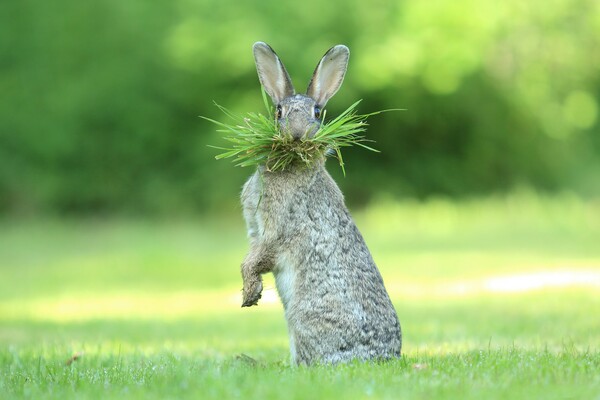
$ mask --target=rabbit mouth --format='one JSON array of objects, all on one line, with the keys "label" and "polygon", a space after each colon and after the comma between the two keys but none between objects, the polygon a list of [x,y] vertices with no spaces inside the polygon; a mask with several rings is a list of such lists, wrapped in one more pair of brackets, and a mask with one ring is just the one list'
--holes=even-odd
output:
[{"label": "rabbit mouth", "polygon": [[316,130],[313,131],[312,129],[307,129],[306,131],[298,135],[299,134],[292,134],[292,137],[294,141],[304,141],[310,139],[315,136]]},{"label": "rabbit mouth", "polygon": [[307,126],[305,125],[301,127],[287,126],[282,126],[282,131],[287,134],[295,141],[301,141],[310,139],[314,137],[319,128],[320,124],[316,122]]}]

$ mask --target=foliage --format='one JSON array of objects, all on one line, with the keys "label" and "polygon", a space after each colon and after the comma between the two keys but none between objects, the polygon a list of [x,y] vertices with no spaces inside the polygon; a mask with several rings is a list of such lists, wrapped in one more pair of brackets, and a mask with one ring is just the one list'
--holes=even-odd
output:
[{"label": "foliage", "polygon": [[344,164],[340,148],[356,145],[372,151],[376,150],[364,144],[366,139],[360,134],[366,130],[366,118],[380,112],[363,115],[358,115],[355,110],[360,101],[354,103],[338,116],[331,121],[325,122],[326,112],[322,117],[322,123],[313,137],[296,140],[278,128],[271,108],[267,102],[264,90],[263,97],[267,111],[267,115],[256,113],[249,113],[244,116],[234,115],[222,106],[217,106],[235,123],[229,124],[206,118],[221,128],[218,132],[230,134],[224,138],[232,144],[232,148],[219,148],[226,151],[216,156],[217,159],[229,158],[234,157],[237,166],[264,166],[267,171],[282,171],[293,165],[299,165],[307,167],[322,159],[331,151],[336,154],[341,168],[345,175]]},{"label": "foliage", "polygon": [[219,139],[210,125],[196,116],[214,116],[213,100],[237,113],[255,112],[261,108],[251,50],[253,41],[266,40],[278,51],[292,76],[307,79],[320,55],[334,43],[348,44],[352,54],[345,83],[330,105],[329,115],[339,115],[339,107],[361,97],[364,111],[404,107],[408,112],[388,115],[373,121],[367,133],[383,152],[376,155],[351,149],[344,154],[351,179],[339,179],[348,201],[357,204],[382,195],[421,197],[440,195],[460,196],[509,190],[523,184],[546,190],[573,189],[588,195],[597,195],[600,170],[599,77],[600,3],[594,0],[528,1],[459,0],[384,2],[375,5],[357,0],[297,3],[252,0],[238,4],[208,0],[197,1],[143,2],[61,0],[49,3],[27,0],[0,2],[0,213],[21,214],[40,212],[81,213],[125,212],[147,214],[231,209],[246,172],[213,161],[214,152],[206,146]]}]

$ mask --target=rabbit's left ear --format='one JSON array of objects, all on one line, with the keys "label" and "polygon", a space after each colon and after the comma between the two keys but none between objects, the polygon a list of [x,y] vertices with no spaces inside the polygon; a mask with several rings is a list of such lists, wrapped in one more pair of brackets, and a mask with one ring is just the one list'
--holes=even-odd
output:
[{"label": "rabbit's left ear", "polygon": [[307,95],[315,100],[318,106],[324,107],[327,102],[339,89],[343,81],[347,68],[349,57],[349,48],[343,45],[336,45],[327,51],[320,61],[315,70],[307,90]]}]

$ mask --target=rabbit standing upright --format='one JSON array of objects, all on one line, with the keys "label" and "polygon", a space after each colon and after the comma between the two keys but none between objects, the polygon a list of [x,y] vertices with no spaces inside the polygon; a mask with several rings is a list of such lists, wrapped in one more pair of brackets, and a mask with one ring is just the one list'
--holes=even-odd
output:
[{"label": "rabbit standing upright", "polygon": [[[270,272],[274,274],[277,289],[285,310],[288,328],[292,364],[326,363],[331,364],[353,360],[375,360],[399,357],[401,352],[401,331],[398,319],[379,272],[363,239],[347,210],[341,191],[326,170],[324,157],[313,164],[293,166],[282,171],[272,172],[262,165],[249,179],[244,186],[241,197],[251,247],[242,264],[243,288],[243,306],[256,305],[261,296],[262,286],[261,274]],[[258,74],[261,84],[276,106],[276,117],[280,131],[298,140],[312,137],[319,128],[321,111],[327,102],[338,90],[344,78],[349,57],[349,49],[342,45],[333,46],[320,60],[310,82],[306,95],[296,94],[286,69],[272,48],[263,42],[256,42],[253,49]]]}]

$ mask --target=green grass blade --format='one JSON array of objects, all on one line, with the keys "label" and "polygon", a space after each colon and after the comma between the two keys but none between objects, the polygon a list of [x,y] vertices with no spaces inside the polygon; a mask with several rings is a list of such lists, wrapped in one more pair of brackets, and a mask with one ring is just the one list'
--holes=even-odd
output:
[{"label": "green grass blade", "polygon": [[200,117],[218,126],[218,131],[227,134],[222,138],[232,147],[209,146],[224,151],[214,157],[218,159],[231,158],[237,167],[255,167],[263,164],[269,171],[279,171],[284,170],[292,165],[298,164],[307,166],[326,156],[327,149],[333,149],[345,177],[345,166],[341,151],[341,147],[348,147],[356,145],[367,150],[375,152],[380,151],[364,143],[374,141],[366,139],[363,135],[368,125],[366,121],[368,117],[390,111],[395,111],[399,109],[390,109],[378,111],[367,114],[357,114],[356,110],[361,100],[356,101],[336,117],[329,122],[325,122],[326,111],[323,112],[322,124],[311,139],[295,140],[279,131],[273,113],[273,108],[265,90],[261,86],[261,93],[266,113],[248,113],[244,115],[237,115],[231,112],[226,108],[215,103],[217,107],[232,123],[221,122],[207,117]]}]

